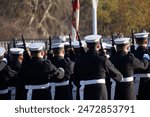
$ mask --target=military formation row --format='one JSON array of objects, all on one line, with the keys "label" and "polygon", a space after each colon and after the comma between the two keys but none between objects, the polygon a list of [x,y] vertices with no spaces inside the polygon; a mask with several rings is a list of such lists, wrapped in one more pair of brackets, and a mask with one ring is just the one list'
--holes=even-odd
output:
[{"label": "military formation row", "polygon": [[148,47],[148,37],[149,33],[144,32],[134,34],[135,40],[138,47],[135,48],[134,44],[131,44],[131,39],[129,38],[122,37],[115,39],[113,44],[111,45],[102,42],[100,35],[89,35],[85,37],[85,41],[81,41],[58,43],[52,43],[52,44],[48,51],[45,51],[45,43],[31,43],[27,45],[26,43],[17,44],[21,46],[19,47],[11,48],[6,52],[5,48],[0,47],[0,99],[5,100],[9,99],[13,100],[17,99],[18,100],[70,100],[74,99],[79,100],[114,100],[125,100],[146,99],[150,99],[150,93],[149,95],[150,85],[150,67],[149,63],[150,59],[150,55]]}]

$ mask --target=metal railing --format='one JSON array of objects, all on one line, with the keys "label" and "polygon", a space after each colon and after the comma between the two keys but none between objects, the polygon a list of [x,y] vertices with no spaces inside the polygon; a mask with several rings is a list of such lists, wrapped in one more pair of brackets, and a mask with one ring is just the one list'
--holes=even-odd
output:
[{"label": "metal railing", "polygon": [[[6,50],[8,47],[8,43],[11,43],[12,46],[13,41],[12,40],[8,40],[6,41],[0,41],[0,47],[4,47]],[[49,40],[44,40],[46,39],[42,40],[25,40],[26,43],[31,43],[40,42],[44,43]],[[17,40],[16,43],[22,43],[22,41],[21,40]]]}]

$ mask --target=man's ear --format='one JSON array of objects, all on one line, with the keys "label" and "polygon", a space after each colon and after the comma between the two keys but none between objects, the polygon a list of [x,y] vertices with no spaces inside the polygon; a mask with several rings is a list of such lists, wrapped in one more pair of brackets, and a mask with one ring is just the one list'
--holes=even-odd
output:
[{"label": "man's ear", "polygon": [[62,53],[65,54],[65,50],[63,49],[62,48]]},{"label": "man's ear", "polygon": [[101,47],[99,43],[96,45],[97,50],[98,49],[101,49]]},{"label": "man's ear", "polygon": [[128,45],[127,48],[128,51],[130,49],[130,45]]},{"label": "man's ear", "polygon": [[143,43],[146,44],[148,44],[148,39],[145,39]]},{"label": "man's ear", "polygon": [[45,52],[43,51],[40,52],[42,57],[43,56],[45,55]]},{"label": "man's ear", "polygon": [[21,63],[23,60],[23,55],[19,55],[19,56],[18,58]]}]

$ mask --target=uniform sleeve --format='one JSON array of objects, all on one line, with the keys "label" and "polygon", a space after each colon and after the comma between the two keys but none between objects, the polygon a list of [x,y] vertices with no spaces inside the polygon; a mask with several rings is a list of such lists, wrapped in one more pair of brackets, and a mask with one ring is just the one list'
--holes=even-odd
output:
[{"label": "uniform sleeve", "polygon": [[23,73],[25,70],[24,71],[25,66],[26,65],[22,66],[17,75],[16,84],[16,100],[23,100],[26,98],[24,97],[25,91],[25,80],[24,82],[25,79],[23,77]]},{"label": "uniform sleeve", "polygon": [[128,55],[130,56],[130,59],[132,63],[131,63],[136,71],[136,69],[146,70],[149,64],[148,60],[144,60],[144,59],[141,61],[133,55],[132,54]]},{"label": "uniform sleeve", "polygon": [[114,66],[107,58],[105,62],[106,66],[106,69],[109,73],[112,78],[116,81],[121,81],[123,77],[122,75]]},{"label": "uniform sleeve", "polygon": [[74,66],[73,79],[73,81],[76,86],[79,86],[80,79],[79,78],[79,71],[78,73],[79,65],[77,61]]},{"label": "uniform sleeve", "polygon": [[50,62],[50,72],[55,72],[57,69],[55,65]]},{"label": "uniform sleeve", "polygon": [[45,60],[44,63],[45,64],[44,69],[46,73],[50,73],[49,72],[51,73],[56,71],[57,69],[55,65],[53,65],[51,61],[47,60]]},{"label": "uniform sleeve", "polygon": [[[49,61],[44,61],[46,62],[45,71],[46,72],[49,74],[49,78],[54,76],[59,77],[61,77],[61,79],[64,75],[64,73],[62,73],[62,69],[64,71],[63,67],[61,70],[54,65]],[[62,74],[62,75],[61,76],[61,74]]]},{"label": "uniform sleeve", "polygon": [[8,71],[8,75],[11,79],[12,78],[16,77],[17,74],[18,73],[13,70],[8,66],[7,67]]},{"label": "uniform sleeve", "polygon": [[65,60],[65,65],[66,63],[65,67],[66,65],[65,72],[65,76],[68,80],[70,77],[70,76],[73,72],[72,62],[71,62],[69,58],[68,58],[66,59]]}]

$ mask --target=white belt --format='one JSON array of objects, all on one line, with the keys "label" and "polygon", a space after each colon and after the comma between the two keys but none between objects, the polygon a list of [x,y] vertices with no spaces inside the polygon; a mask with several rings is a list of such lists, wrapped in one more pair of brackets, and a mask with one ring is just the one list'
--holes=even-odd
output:
[{"label": "white belt", "polygon": [[51,85],[51,92],[52,100],[54,100],[55,94],[55,87],[60,86],[64,86],[69,85],[69,81],[66,81],[58,83],[54,82],[50,82],[49,85],[50,87]]},{"label": "white belt", "polygon": [[25,85],[25,89],[28,89],[27,96],[27,100],[31,100],[32,98],[32,94],[33,90],[38,89],[45,89],[49,87],[49,83],[45,84],[39,85]]},{"label": "white belt", "polygon": [[124,78],[120,81],[123,82],[130,82],[134,81],[134,78],[132,77],[128,77]]},{"label": "white belt", "polygon": [[72,89],[72,96],[73,100],[76,100],[77,92],[77,88],[73,82],[71,82],[73,88]]},{"label": "white belt", "polygon": [[144,73],[146,74],[142,73],[143,74],[138,73],[140,74],[135,74],[134,77],[145,78],[150,78],[150,73]]},{"label": "white belt", "polygon": [[80,86],[81,84],[80,91],[80,100],[83,100],[84,98],[84,91],[85,85],[98,84],[98,83],[105,84],[105,79],[99,79],[97,80],[90,80],[80,81]]},{"label": "white belt", "polygon": [[141,74],[139,73],[134,75],[135,79],[135,91],[137,96],[138,94],[140,81],[141,78],[150,78],[150,73],[144,73],[146,74],[142,73]]},{"label": "white belt", "polygon": [[111,100],[114,100],[115,91],[116,83],[111,77],[111,83],[112,81],[111,88]]},{"label": "white belt", "polygon": [[[114,100],[115,93],[116,83],[111,77],[112,86],[111,84],[111,100]],[[123,78],[120,82],[130,82],[134,81],[134,79],[131,75],[131,77],[127,77]]]},{"label": "white belt", "polygon": [[5,90],[0,90],[0,94],[7,94],[8,93],[8,89],[3,89]]},{"label": "white belt", "polygon": [[16,87],[8,87],[8,90],[11,91],[11,100],[15,100],[16,92]]}]

